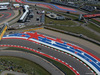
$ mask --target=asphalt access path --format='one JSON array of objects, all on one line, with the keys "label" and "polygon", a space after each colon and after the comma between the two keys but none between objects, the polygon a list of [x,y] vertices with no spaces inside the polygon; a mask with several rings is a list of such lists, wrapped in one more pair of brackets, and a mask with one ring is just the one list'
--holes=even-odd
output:
[{"label": "asphalt access path", "polygon": [[[2,39],[0,43],[1,44],[14,45],[18,45],[27,47],[32,48],[47,54],[53,56],[66,62],[74,68],[81,74],[79,75],[87,75],[87,73],[93,73],[88,69],[88,68],[78,61],[70,56],[67,55],[60,52],[55,51],[40,45],[34,43],[26,40],[16,39]],[[37,48],[41,48],[41,50],[40,50]],[[91,75],[92,75],[93,74],[91,74]]]},{"label": "asphalt access path", "polygon": [[12,56],[24,58],[34,62],[38,64],[48,71],[50,73],[52,74],[50,75],[63,75],[63,74],[60,70],[50,63],[48,62],[44,59],[36,55],[24,52],[19,51],[7,50],[1,50],[0,52],[0,56]]}]

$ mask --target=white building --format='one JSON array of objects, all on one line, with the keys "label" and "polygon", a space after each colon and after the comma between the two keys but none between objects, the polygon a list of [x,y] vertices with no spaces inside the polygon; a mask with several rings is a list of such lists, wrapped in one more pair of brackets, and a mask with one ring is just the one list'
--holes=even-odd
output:
[{"label": "white building", "polygon": [[11,3],[7,2],[3,2],[5,3],[0,3],[0,7],[2,5],[9,5]]},{"label": "white building", "polygon": [[20,7],[20,4],[14,4],[12,5],[16,8]]}]

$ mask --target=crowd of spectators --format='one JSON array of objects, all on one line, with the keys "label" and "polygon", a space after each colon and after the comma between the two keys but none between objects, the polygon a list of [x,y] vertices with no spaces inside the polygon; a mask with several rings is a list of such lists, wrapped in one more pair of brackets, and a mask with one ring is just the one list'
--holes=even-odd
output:
[{"label": "crowd of spectators", "polygon": [[[96,9],[99,10],[100,10],[100,8],[95,6],[87,5],[85,5],[89,2],[88,1],[85,3],[86,2],[80,3],[71,2],[59,0],[51,0],[51,3],[53,3],[61,5],[75,8],[80,9],[91,12],[91,11],[95,11]],[[93,1],[92,0],[92,2],[93,2]]]},{"label": "crowd of spectators", "polygon": [[75,8],[79,8],[81,6],[78,4],[76,4],[72,2],[68,2],[59,0],[51,0],[51,3],[53,3],[62,5],[71,7]]},{"label": "crowd of spectators", "polygon": [[96,7],[95,6],[91,6],[87,5],[80,8],[82,9],[90,12],[96,10]]}]

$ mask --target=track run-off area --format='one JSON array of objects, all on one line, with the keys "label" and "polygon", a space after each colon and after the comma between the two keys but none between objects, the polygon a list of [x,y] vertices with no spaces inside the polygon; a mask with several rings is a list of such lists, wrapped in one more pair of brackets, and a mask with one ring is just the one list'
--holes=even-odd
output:
[{"label": "track run-off area", "polygon": [[11,14],[10,12],[0,12],[0,14],[3,14],[0,18],[4,16],[4,14],[6,14],[8,15],[4,18],[8,18],[12,15]]},{"label": "track run-off area", "polygon": [[19,11],[11,10],[2,10],[4,11],[0,11],[1,16],[0,17],[0,25],[4,24],[4,23],[8,22],[14,18],[17,14],[14,14]]},{"label": "track run-off area", "polygon": [[[69,68],[77,75],[85,75],[87,73],[92,73],[92,75],[95,75],[95,71],[98,75],[100,72],[100,58],[99,58],[87,51],[80,47],[75,45],[68,42],[62,41],[61,39],[55,38],[50,37],[45,35],[39,34],[36,32],[21,32],[23,33],[19,33],[7,35],[3,36],[3,38],[1,42],[1,45],[0,46],[10,46],[24,48],[32,51],[33,49],[33,51],[43,55],[57,61],[63,64]],[[69,63],[72,66],[68,66]],[[37,49],[40,48],[41,48],[41,50]],[[78,60],[80,61],[77,61]]]},{"label": "track run-off area", "polygon": [[6,18],[6,19],[10,17],[12,14],[12,13],[5,11],[4,12],[0,12],[1,15],[0,18]]}]

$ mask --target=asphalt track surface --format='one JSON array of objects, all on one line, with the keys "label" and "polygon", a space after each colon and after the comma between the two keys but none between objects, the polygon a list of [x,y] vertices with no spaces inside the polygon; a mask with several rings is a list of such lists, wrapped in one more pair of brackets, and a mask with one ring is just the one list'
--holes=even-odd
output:
[{"label": "asphalt track surface", "polygon": [[0,15],[1,13],[2,15],[0,18],[0,23],[8,19],[9,18],[13,17],[15,14],[12,10],[2,10],[4,11],[0,11]]},{"label": "asphalt track surface", "polygon": [[[80,39],[79,41],[79,38],[75,39],[72,39],[77,37],[73,37],[69,35],[64,35],[64,34],[53,31],[45,29],[40,29],[42,30],[34,30],[37,32],[41,34],[46,35],[50,37],[56,38],[60,38],[64,41],[66,41],[76,45],[83,48],[84,49],[91,53],[100,58],[100,53],[99,49],[100,47],[97,46],[98,49],[94,48],[93,48],[94,47],[96,47],[92,45],[93,46],[93,47],[92,47],[91,46],[91,44],[88,44],[84,45],[82,44],[84,40],[85,41],[86,41],[84,44],[86,43],[88,42],[85,40]],[[77,41],[72,41],[75,40]],[[80,43],[81,41],[82,43]],[[90,41],[89,43],[91,43]],[[52,34],[51,35],[51,33],[52,33]],[[89,46],[88,47],[88,45],[89,45]]]},{"label": "asphalt track surface", "polygon": [[[87,75],[86,73],[91,73],[91,71],[87,69],[85,66],[82,64],[80,62],[72,58],[72,57],[69,57],[70,56],[64,55],[64,54],[54,51],[53,50],[51,51],[50,49],[46,48],[45,47],[41,46],[42,50],[39,50],[45,53],[48,54],[58,58],[68,63],[69,64],[73,67],[80,73],[80,75]],[[6,41],[3,43],[2,44],[21,45],[22,46],[30,47],[30,48],[36,49],[37,51],[38,47],[40,47],[39,45],[34,44],[34,43],[30,45],[30,43],[28,45],[25,40],[25,43],[23,43],[24,41],[23,42],[20,42],[20,41],[22,41],[21,39],[20,41],[17,40],[17,41],[15,39],[12,39],[12,40],[10,39],[11,41],[8,40],[6,39]],[[6,41],[9,41],[9,42],[6,42]],[[12,42],[13,41],[13,42]],[[16,42],[15,42],[16,41]],[[20,42],[20,43],[19,42]],[[33,44],[34,44],[34,45]],[[32,46],[33,45],[33,46]]]},{"label": "asphalt track surface", "polygon": [[[29,41],[18,39],[2,39],[0,43],[0,44],[13,45],[18,45],[27,47],[32,48],[36,50],[40,51],[46,54],[53,56],[66,62],[69,64],[78,71],[80,75],[87,75],[87,73],[92,73],[89,69],[81,63],[75,59],[67,55],[60,52],[55,51],[40,45],[34,43]],[[37,49],[40,48],[41,48],[41,50]],[[90,74],[92,75],[94,74]]]},{"label": "asphalt track surface", "polygon": [[54,74],[59,75],[63,75],[63,74],[60,70],[50,63],[44,59],[36,55],[24,52],[19,51],[7,50],[1,50],[0,52],[0,56],[11,56],[23,58],[27,59],[40,65],[45,69],[52,75],[56,75]]},{"label": "asphalt track surface", "polygon": [[64,12],[71,11],[69,12],[80,14],[81,13],[82,15],[83,11],[82,13],[81,11],[74,8],[67,7],[54,4],[42,2],[37,2],[26,0],[15,0],[16,2],[21,3],[35,5],[40,6],[44,8],[47,8],[51,10]]}]

